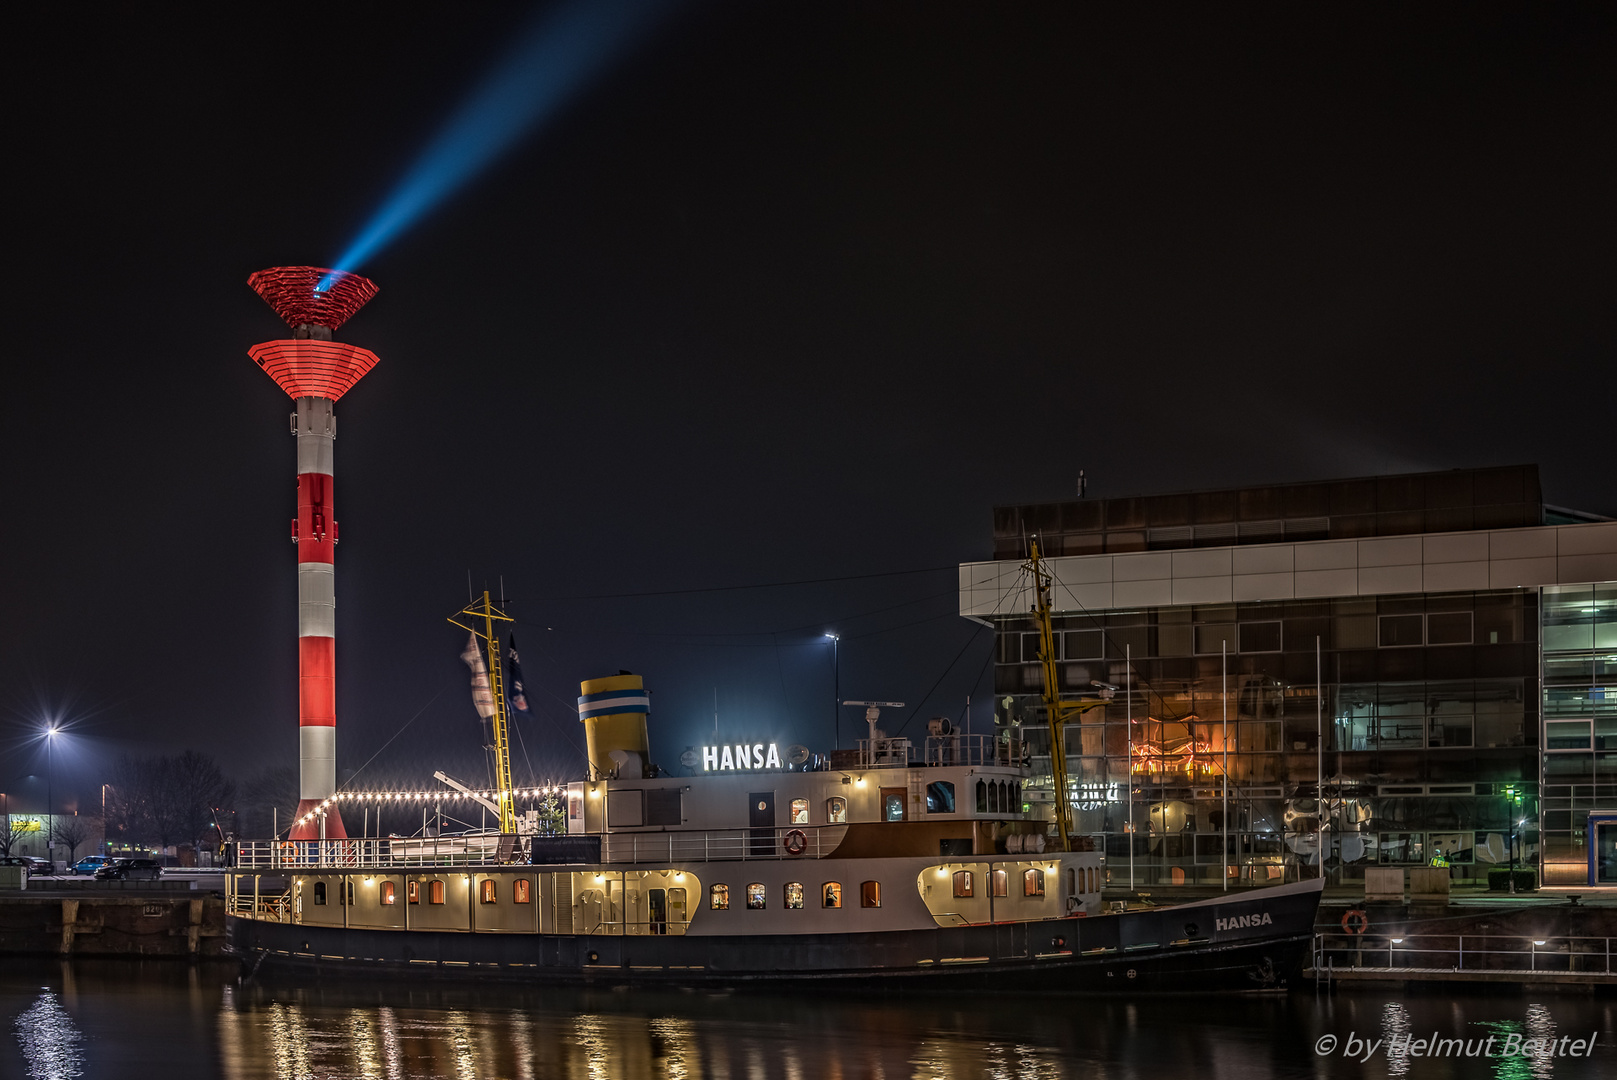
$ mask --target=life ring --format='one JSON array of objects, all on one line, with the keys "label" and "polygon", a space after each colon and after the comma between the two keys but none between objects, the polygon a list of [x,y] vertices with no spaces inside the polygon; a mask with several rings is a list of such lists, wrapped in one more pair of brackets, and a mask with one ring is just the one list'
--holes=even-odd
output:
[{"label": "life ring", "polygon": [[1344,913],[1341,920],[1341,925],[1344,932],[1356,935],[1363,935],[1369,924],[1366,913],[1360,909],[1353,909]]},{"label": "life ring", "polygon": [[801,829],[792,829],[785,834],[783,841],[785,849],[791,855],[800,855],[806,850],[807,842],[806,834]]}]

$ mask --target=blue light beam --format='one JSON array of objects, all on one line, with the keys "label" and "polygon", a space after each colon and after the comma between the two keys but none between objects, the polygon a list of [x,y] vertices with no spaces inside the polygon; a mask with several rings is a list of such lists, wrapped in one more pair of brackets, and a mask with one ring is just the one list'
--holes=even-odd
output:
[{"label": "blue light beam", "polygon": [[468,183],[535,128],[553,119],[618,57],[636,45],[675,8],[674,0],[566,0],[541,12],[495,70],[476,89],[439,134],[427,144],[411,168],[333,266],[353,270],[364,263],[442,201]]}]

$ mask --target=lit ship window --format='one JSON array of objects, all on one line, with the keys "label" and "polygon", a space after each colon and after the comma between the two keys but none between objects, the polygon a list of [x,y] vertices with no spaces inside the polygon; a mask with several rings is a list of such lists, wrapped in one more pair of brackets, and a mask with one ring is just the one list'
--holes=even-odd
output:
[{"label": "lit ship window", "polygon": [[969,898],[973,896],[973,873],[968,870],[963,870],[953,873],[953,896],[957,898]]},{"label": "lit ship window", "polygon": [[527,904],[531,902],[531,882],[527,879],[517,879],[513,884],[513,902],[519,904]]},{"label": "lit ship window", "polygon": [[420,904],[420,882],[416,880],[410,880],[407,884],[407,902],[410,904]]},{"label": "lit ship window", "polygon": [[746,905],[749,910],[763,910],[766,906],[766,888],[764,884],[755,882],[746,885]]},{"label": "lit ship window", "polygon": [[789,882],[784,886],[785,908],[790,909],[804,909],[804,894],[803,885],[798,882]]},{"label": "lit ship window", "polygon": [[390,881],[385,881],[381,883],[379,894],[380,903],[385,906],[391,906],[395,904],[396,900],[396,887],[394,882]]},{"label": "lit ship window", "polygon": [[790,804],[790,819],[792,824],[809,824],[809,799],[793,799]]},{"label": "lit ship window", "polygon": [[861,884],[861,906],[865,908],[877,908],[881,907],[880,894],[880,884],[876,881],[866,881]]},{"label": "lit ship window", "polygon": [[716,884],[710,887],[710,907],[714,910],[727,910],[730,906],[728,885],[722,884]]},{"label": "lit ship window", "polygon": [[445,882],[440,879],[434,879],[429,884],[429,904],[440,905],[445,904]]},{"label": "lit ship window", "polygon": [[1045,875],[1042,869],[1034,868],[1027,870],[1024,874],[1024,897],[1043,897],[1045,893]]},{"label": "lit ship window", "polygon": [[480,902],[486,904],[491,904],[495,903],[497,899],[496,892],[496,882],[492,879],[485,879],[480,882]]},{"label": "lit ship window", "polygon": [[822,908],[840,908],[842,904],[842,888],[839,882],[826,882],[822,890]]},{"label": "lit ship window", "polygon": [[832,797],[827,800],[826,807],[827,811],[826,818],[829,823],[835,824],[846,823],[847,819],[847,800],[842,797]]},{"label": "lit ship window", "polygon": [[998,898],[1008,897],[1008,873],[1003,869],[995,869],[990,873],[991,889],[991,896]]}]

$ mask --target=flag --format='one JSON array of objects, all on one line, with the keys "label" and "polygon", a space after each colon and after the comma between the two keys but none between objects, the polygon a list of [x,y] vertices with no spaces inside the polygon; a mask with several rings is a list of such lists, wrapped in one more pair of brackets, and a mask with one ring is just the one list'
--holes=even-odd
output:
[{"label": "flag", "polygon": [[512,712],[521,713],[532,719],[532,714],[525,696],[525,689],[514,634],[509,637],[508,655],[509,663],[509,681],[510,687],[509,704]]},{"label": "flag", "polygon": [[494,702],[490,688],[486,665],[474,634],[469,636],[467,648],[461,653],[461,658],[471,670],[471,683],[473,703],[480,717],[485,720],[491,718],[495,712]]}]

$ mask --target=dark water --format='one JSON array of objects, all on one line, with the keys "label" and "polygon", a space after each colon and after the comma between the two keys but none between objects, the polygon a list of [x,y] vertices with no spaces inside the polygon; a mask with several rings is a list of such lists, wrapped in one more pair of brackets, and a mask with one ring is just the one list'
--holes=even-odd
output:
[{"label": "dark water", "polygon": [[[811,1080],[1081,1077],[1087,1080],[1170,1077],[1204,1080],[1286,1077],[1498,1078],[1504,1080],[1617,1077],[1617,998],[1378,992],[1157,998],[1014,996],[848,996],[832,990],[810,994],[598,992],[414,985],[406,982],[303,985],[272,980],[240,985],[234,969],[147,963],[42,963],[0,960],[0,1077],[365,1078],[423,1077],[576,1080],[639,1077]],[[1563,1056],[1550,1054],[1543,1040],[1525,1053],[1502,1053],[1510,1036],[1554,1041]],[[1353,1038],[1383,1041],[1363,1062],[1344,1056]],[[1573,1057],[1563,1037],[1587,1038],[1597,1037],[1591,1055]],[[1454,1039],[1440,1058],[1412,1040]],[[1324,1035],[1337,1038],[1337,1048],[1322,1057],[1315,1045]]]}]

